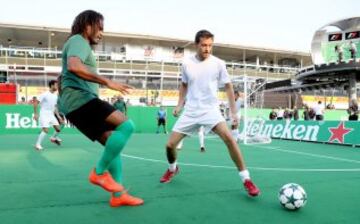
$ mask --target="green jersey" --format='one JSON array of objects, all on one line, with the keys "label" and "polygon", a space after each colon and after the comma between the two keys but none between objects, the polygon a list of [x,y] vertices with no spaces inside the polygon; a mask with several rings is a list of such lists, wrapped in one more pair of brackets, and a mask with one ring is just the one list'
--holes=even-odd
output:
[{"label": "green jersey", "polygon": [[122,113],[126,113],[126,108],[127,110],[126,105],[127,104],[123,101],[117,100],[114,104],[113,106],[118,110],[122,112]]},{"label": "green jersey", "polygon": [[83,38],[79,33],[69,38],[64,45],[62,55],[62,65],[61,90],[60,98],[61,106],[62,111],[67,114],[79,108],[91,100],[98,97],[98,92],[99,84],[92,82],[87,81],[81,78],[77,75],[67,70],[68,57],[78,57],[87,68],[93,73],[97,73],[96,59],[94,55],[91,47],[88,41]]}]

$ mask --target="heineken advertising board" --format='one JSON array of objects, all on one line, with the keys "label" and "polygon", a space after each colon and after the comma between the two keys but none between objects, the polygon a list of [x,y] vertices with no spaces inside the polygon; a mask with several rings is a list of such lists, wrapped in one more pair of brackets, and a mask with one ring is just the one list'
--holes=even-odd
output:
[{"label": "heineken advertising board", "polygon": [[[0,134],[26,134],[37,133],[41,130],[37,123],[33,118],[34,116],[33,111],[33,107],[30,105],[0,105]],[[66,128],[62,130],[65,133],[75,133],[78,131],[74,128],[70,128],[70,124],[66,124]]]},{"label": "heineken advertising board", "polygon": [[[247,135],[254,135],[258,134],[268,136],[272,138],[288,139],[306,141],[333,143],[356,145],[360,145],[360,122],[354,121],[323,121],[319,122],[315,121],[287,121],[249,120],[247,123]],[[38,133],[40,130],[37,123],[33,119],[33,107],[28,105],[18,105],[10,106],[0,105],[0,134],[28,134]],[[129,116],[136,124],[138,133],[154,133],[156,129],[156,125],[153,118],[158,108],[142,108],[131,108]],[[67,128],[63,129],[64,133],[79,133],[76,129],[67,125]],[[175,120],[170,120],[168,129],[170,130]],[[241,123],[240,128],[240,132],[243,132],[244,123]]]},{"label": "heineken advertising board", "polygon": [[[0,134],[34,134],[39,133],[40,129],[37,122],[33,118],[33,105],[0,105]],[[132,119],[136,126],[135,131],[137,133],[155,133],[157,128],[157,122],[156,117],[159,107],[129,107],[127,115],[130,119]],[[72,128],[68,123],[65,129],[62,130],[62,133],[68,133],[70,134],[75,133],[79,133],[76,128]],[[176,118],[172,116],[168,116],[167,121],[168,130],[171,130],[171,128],[175,122]],[[167,110],[167,114],[171,114],[172,108],[168,107]]]},{"label": "heineken advertising board", "polygon": [[[356,145],[360,145],[360,122],[352,121],[277,121],[251,120],[247,122],[247,135],[252,136],[256,135],[267,136],[273,138],[286,139],[306,141],[343,144]],[[244,123],[241,123],[240,128],[240,132],[243,132]]]}]

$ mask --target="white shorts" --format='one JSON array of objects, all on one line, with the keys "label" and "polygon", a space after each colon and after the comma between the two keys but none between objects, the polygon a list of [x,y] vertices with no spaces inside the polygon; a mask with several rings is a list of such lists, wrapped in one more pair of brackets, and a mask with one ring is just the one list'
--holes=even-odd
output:
[{"label": "white shorts", "polygon": [[49,128],[50,126],[59,125],[59,123],[55,116],[53,112],[40,112],[39,122],[39,126],[42,128]]},{"label": "white shorts", "polygon": [[184,112],[177,121],[174,126],[172,130],[172,131],[180,133],[187,135],[191,135],[197,133],[198,133],[200,127],[203,126],[203,127],[205,134],[209,133],[215,126],[221,122],[225,122],[225,120],[221,113],[218,109],[213,109],[215,110],[211,110],[204,112],[198,112],[194,113],[185,111]]}]

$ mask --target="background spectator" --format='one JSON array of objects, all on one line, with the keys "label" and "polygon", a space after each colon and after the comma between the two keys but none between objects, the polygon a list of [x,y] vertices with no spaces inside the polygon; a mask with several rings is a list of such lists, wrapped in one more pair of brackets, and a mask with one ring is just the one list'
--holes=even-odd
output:
[{"label": "background spectator", "polygon": [[269,119],[272,120],[276,120],[277,118],[277,113],[275,109],[276,108],[272,108],[272,109],[269,115]]},{"label": "background spectator", "polygon": [[322,102],[320,101],[318,101],[318,104],[313,108],[315,115],[316,120],[320,121],[323,120],[324,120],[324,109],[322,105]]},{"label": "background spectator", "polygon": [[350,103],[349,108],[348,107],[347,111],[349,115],[349,118],[348,119],[352,121],[357,121],[358,119],[358,104],[356,99],[352,99]]}]

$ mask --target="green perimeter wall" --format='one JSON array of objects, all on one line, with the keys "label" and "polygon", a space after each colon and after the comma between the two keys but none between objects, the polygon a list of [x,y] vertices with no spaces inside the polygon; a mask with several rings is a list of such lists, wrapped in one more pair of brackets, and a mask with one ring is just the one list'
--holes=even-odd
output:
[{"label": "green perimeter wall", "polygon": [[[39,132],[36,122],[32,119],[33,115],[33,107],[30,105],[0,105],[0,134],[17,134],[15,133],[24,134],[30,134]],[[157,121],[156,117],[159,107],[128,107],[128,117],[133,120],[136,126],[136,133],[155,133],[157,129]],[[176,119],[171,115],[172,111],[172,108],[166,108],[168,115],[168,121],[167,128],[169,132]],[[63,131],[65,133],[75,133],[78,131],[68,125]],[[160,130],[162,131],[162,127]]]},{"label": "green perimeter wall", "polygon": [[[33,108],[31,105],[0,105],[0,134],[14,134],[18,133],[23,134],[29,133],[30,134],[34,133],[38,133],[39,129],[36,123],[32,120]],[[136,126],[136,133],[155,133],[157,128],[157,124],[156,115],[159,108],[157,107],[128,107],[128,117],[132,119]],[[347,117],[346,111],[342,110],[330,110],[325,112],[325,120],[335,120],[346,119]],[[248,112],[248,116],[254,117],[259,116],[263,117],[267,119],[270,109],[250,109]],[[168,119],[167,128],[170,132],[173,125],[176,120],[172,115],[172,106],[167,108]],[[73,128],[68,127],[64,129],[64,133],[73,133],[78,132]],[[300,115],[302,112],[300,109]]]}]

